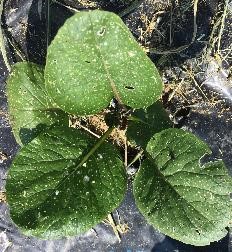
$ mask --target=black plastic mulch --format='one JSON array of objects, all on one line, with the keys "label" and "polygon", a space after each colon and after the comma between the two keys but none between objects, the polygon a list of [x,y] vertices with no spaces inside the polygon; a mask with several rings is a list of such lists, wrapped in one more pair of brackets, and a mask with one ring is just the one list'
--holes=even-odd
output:
[{"label": "black plastic mulch", "polygon": [[[6,204],[0,202],[0,242],[0,251],[4,251],[4,246],[6,246],[6,239],[12,243],[5,251],[22,251],[24,252],[55,251],[138,251],[172,252],[170,251],[191,252],[199,251],[206,252],[223,252],[232,251],[231,239],[228,234],[225,238],[218,242],[214,242],[210,246],[198,247],[183,244],[160,233],[151,226],[147,224],[136,208],[131,190],[130,188],[122,205],[118,208],[118,212],[122,221],[129,224],[130,229],[126,234],[122,235],[122,240],[120,244],[113,232],[111,227],[101,224],[97,225],[95,230],[91,230],[81,236],[52,241],[43,241],[38,239],[23,236],[12,223],[9,217],[9,210]],[[47,11],[47,1],[41,0],[13,0],[5,2],[3,22],[5,33],[13,43],[15,47],[9,46],[9,56],[12,63],[20,60],[19,56],[15,53],[15,48],[22,52],[23,56],[29,60],[43,65],[45,60],[47,41],[46,31],[47,23],[46,15]],[[232,154],[231,150],[232,144],[231,134],[232,128],[232,114],[230,109],[219,117],[217,111],[212,111],[208,114],[189,111],[185,116],[181,116],[181,126],[193,132],[207,142],[211,147],[213,151],[213,158],[222,158],[232,174]],[[7,119],[7,99],[5,93],[7,71],[0,57],[0,151],[8,157],[6,161],[0,162],[0,190],[4,190],[6,174],[12,160],[19,148],[14,140],[9,123]],[[50,9],[51,40],[58,28],[62,25],[66,18],[73,14],[69,10],[54,3]],[[219,1],[209,1],[207,4],[208,8],[202,14],[207,21],[211,16]],[[193,47],[187,50],[184,57],[192,58],[201,50],[201,46],[197,45],[193,45]],[[137,25],[136,20],[136,11],[129,15],[135,18],[133,23],[127,16],[123,19],[132,30]],[[192,38],[180,33],[175,42],[177,46],[187,42]],[[203,33],[210,34],[208,22],[202,22],[198,32]],[[108,2],[105,7],[111,11],[116,5]],[[66,1],[68,4],[75,5],[74,1]],[[225,97],[230,104],[230,97]],[[119,11],[123,9],[123,5],[120,5]],[[114,212],[115,219],[117,220],[117,213]],[[134,34],[136,37],[136,32],[134,29]]]}]

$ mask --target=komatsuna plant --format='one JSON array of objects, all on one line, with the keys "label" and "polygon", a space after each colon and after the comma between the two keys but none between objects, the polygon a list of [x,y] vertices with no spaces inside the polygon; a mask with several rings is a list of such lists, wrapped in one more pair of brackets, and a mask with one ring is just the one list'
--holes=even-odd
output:
[{"label": "komatsuna plant", "polygon": [[[223,161],[218,161],[201,164],[201,159],[204,155],[212,153],[207,145],[191,133],[171,127],[168,117],[159,100],[163,89],[162,81],[154,65],[137,43],[128,29],[117,15],[107,12],[97,10],[88,12],[80,12],[68,19],[58,32],[48,49],[45,67],[28,62],[16,63],[8,79],[7,92],[11,122],[14,135],[21,148],[11,166],[6,183],[7,201],[10,207],[11,218],[24,234],[39,237],[43,239],[53,239],[65,236],[73,236],[85,232],[100,222],[122,202],[127,186],[126,170],[117,148],[106,140],[114,128],[120,126],[122,113],[126,118],[128,139],[135,145],[139,145],[144,149],[145,158],[134,178],[133,189],[136,204],[148,222],[165,234],[187,244],[206,245],[225,236],[230,219],[230,203],[231,181]],[[68,127],[68,115],[86,116],[95,114],[105,109],[113,99],[117,100],[117,107],[114,112],[107,120],[111,126],[99,140],[87,132]]]}]

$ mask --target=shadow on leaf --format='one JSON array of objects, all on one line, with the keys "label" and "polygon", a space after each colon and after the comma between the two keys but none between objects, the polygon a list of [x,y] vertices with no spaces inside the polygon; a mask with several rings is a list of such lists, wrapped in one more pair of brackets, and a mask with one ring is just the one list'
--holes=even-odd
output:
[{"label": "shadow on leaf", "polygon": [[139,145],[143,148],[145,149],[148,142],[154,134],[159,132],[165,129],[172,127],[172,124],[166,111],[163,107],[161,102],[159,101],[149,107],[145,110],[141,109],[135,110],[135,112],[130,116],[129,121],[127,132],[127,136],[129,141],[134,144]]}]

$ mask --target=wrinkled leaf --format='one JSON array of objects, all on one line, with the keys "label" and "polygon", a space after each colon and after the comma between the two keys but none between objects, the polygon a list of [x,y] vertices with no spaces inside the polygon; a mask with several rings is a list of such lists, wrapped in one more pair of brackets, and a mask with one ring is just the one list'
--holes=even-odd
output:
[{"label": "wrinkled leaf", "polygon": [[139,109],[134,112],[129,119],[129,121],[127,131],[127,135],[128,139],[130,142],[140,146],[143,148],[146,148],[147,143],[154,134],[159,132],[172,126],[172,124],[167,113],[163,107],[161,102],[159,101],[158,101],[144,110],[143,109]]},{"label": "wrinkled leaf", "polygon": [[119,205],[123,198],[126,187],[126,177],[123,163],[119,157],[119,152],[111,145],[107,143],[103,143],[97,150],[82,166],[78,166],[83,158],[96,143],[96,139],[83,132],[70,128],[57,128],[41,134],[19,152],[9,172],[6,186],[7,200],[10,206],[10,213],[13,220],[26,235],[32,235],[47,239],[76,235],[86,231],[101,221],[113,210]]},{"label": "wrinkled leaf", "polygon": [[22,145],[28,143],[42,131],[47,126],[51,125],[55,123],[68,125],[68,116],[62,111],[53,106],[45,90],[44,78],[43,76],[44,72],[42,67],[32,63],[24,62],[14,64],[12,72],[7,81],[7,93],[9,108],[10,119],[13,131],[15,137],[17,142]]},{"label": "wrinkled leaf", "polygon": [[45,71],[46,89],[57,104],[65,111],[79,115],[96,113],[107,107],[113,97],[123,104],[136,108],[146,107],[152,104],[160,97],[163,87],[161,79],[157,70],[154,65],[135,40],[129,30],[118,16],[112,13],[97,10],[88,12],[80,12],[69,18],[60,30],[51,44],[48,49],[47,60]]},{"label": "wrinkled leaf", "polygon": [[231,181],[223,162],[222,161],[210,162],[202,166],[200,165],[199,160],[202,156],[211,152],[206,144],[192,134],[179,129],[169,129],[156,134],[149,142],[147,146],[147,151],[150,157],[144,161],[136,176],[134,183],[134,194],[138,208],[148,221],[162,232],[176,239],[188,244],[197,245],[207,245],[212,241],[216,241],[224,237],[227,233],[226,227],[228,226],[230,218],[230,207],[231,207],[229,195],[231,191]]}]

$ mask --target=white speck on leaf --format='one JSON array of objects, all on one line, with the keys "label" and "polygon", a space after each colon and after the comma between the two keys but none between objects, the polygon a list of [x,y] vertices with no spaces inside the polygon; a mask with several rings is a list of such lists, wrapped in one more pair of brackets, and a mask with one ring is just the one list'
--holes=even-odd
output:
[{"label": "white speck on leaf", "polygon": [[131,51],[128,52],[129,57],[133,57],[137,54],[135,52]]},{"label": "white speck on leaf", "polygon": [[86,175],[85,177],[84,175],[84,182],[89,182],[90,178]]}]

